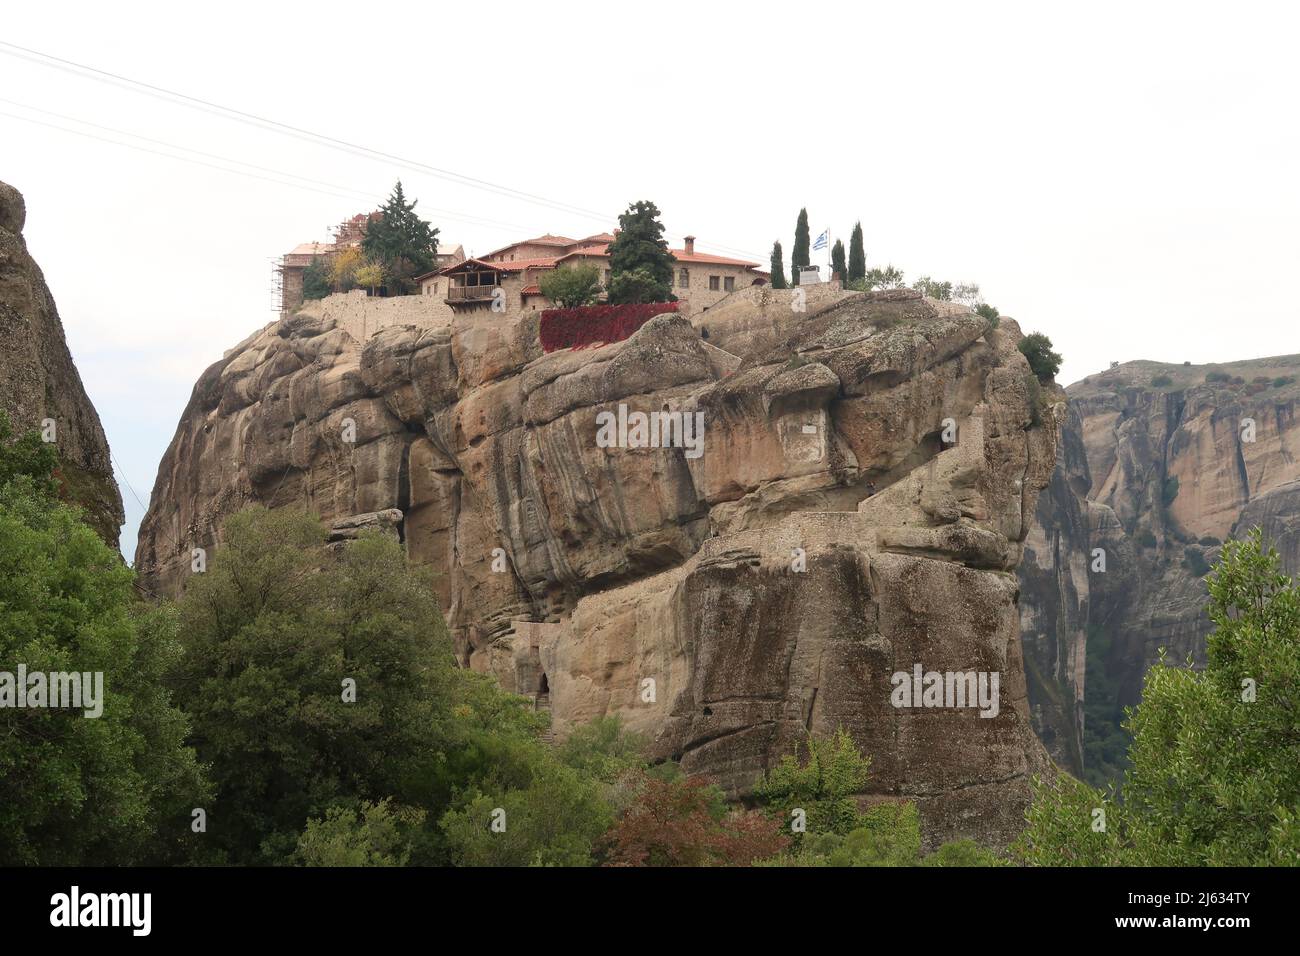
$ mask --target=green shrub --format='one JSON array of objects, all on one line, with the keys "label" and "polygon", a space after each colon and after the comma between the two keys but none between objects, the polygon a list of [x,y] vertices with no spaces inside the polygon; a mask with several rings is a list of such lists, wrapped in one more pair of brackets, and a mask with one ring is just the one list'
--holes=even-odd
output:
[{"label": "green shrub", "polygon": [[1179,480],[1177,476],[1173,476],[1166,479],[1162,491],[1162,498],[1163,504],[1167,507],[1173,503],[1179,492]]},{"label": "green shrub", "polygon": [[1158,542],[1154,533],[1148,528],[1144,528],[1139,534],[1137,539],[1139,544],[1145,548],[1155,548]]},{"label": "green shrub", "polygon": [[1184,559],[1182,564],[1197,577],[1202,577],[1210,571],[1211,567],[1206,560],[1201,550],[1196,547],[1190,546],[1184,549]]},{"label": "green shrub", "polygon": [[1207,373],[1204,380],[1207,383],[1228,382],[1232,379],[1228,374],[1220,371],[1212,371]]},{"label": "green shrub", "polygon": [[1295,382],[1295,376],[1278,376],[1272,380],[1272,385],[1277,388],[1281,388],[1286,386]]},{"label": "green shrub", "polygon": [[1151,383],[1152,387],[1158,388],[1169,387],[1172,383],[1172,379],[1169,375],[1163,374],[1153,378]]},{"label": "green shrub", "polygon": [[1052,341],[1044,333],[1034,332],[1024,337],[1018,344],[1018,348],[1027,359],[1031,369],[1040,381],[1047,381],[1053,378],[1059,371],[1063,356],[1052,350]]},{"label": "green shrub", "polygon": [[1223,543],[1219,538],[1212,536],[1204,536],[1197,542],[1204,547],[1218,547]]}]

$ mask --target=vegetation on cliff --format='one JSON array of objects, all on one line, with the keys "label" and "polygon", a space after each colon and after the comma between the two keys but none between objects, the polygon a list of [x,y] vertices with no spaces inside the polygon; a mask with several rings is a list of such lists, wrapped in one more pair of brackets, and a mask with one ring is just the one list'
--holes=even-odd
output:
[{"label": "vegetation on cliff", "polygon": [[1131,710],[1127,726],[1134,735],[1121,800],[1066,776],[1039,783],[1017,853],[1028,863],[1045,865],[1239,866],[1300,864],[1300,723],[1297,719],[1295,691],[1300,685],[1300,582],[1280,571],[1279,556],[1255,530],[1245,539],[1227,542],[1209,584],[1208,614],[1214,625],[1203,672],[1160,662],[1147,673],[1141,704]]}]

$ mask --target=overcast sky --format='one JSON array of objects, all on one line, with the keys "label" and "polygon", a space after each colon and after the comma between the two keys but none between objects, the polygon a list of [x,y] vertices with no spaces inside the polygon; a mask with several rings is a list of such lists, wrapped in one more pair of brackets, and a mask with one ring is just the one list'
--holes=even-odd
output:
[{"label": "overcast sky", "polygon": [[[129,559],[159,462],[199,373],[240,340],[272,319],[271,260],[301,241],[327,240],[333,223],[379,204],[398,177],[447,240],[475,254],[543,231],[581,236],[612,228],[615,214],[635,199],[655,200],[674,240],[693,232],[699,249],[765,260],[776,238],[789,254],[796,213],[806,205],[813,227],[843,238],[862,219],[869,266],[893,263],[907,274],[979,283],[986,299],[1029,330],[1046,331],[1066,358],[1060,381],[1074,381],[1116,360],[1218,361],[1300,351],[1300,309],[1288,288],[1300,255],[1297,16],[1284,5],[961,3],[687,3],[297,4],[45,3],[6,4],[1,40],[458,174],[450,177],[325,146],[0,49],[0,176],[27,196],[27,240],[55,295],[71,350],[108,433],[128,514],[122,545]],[[504,189],[471,187],[466,175]]]}]

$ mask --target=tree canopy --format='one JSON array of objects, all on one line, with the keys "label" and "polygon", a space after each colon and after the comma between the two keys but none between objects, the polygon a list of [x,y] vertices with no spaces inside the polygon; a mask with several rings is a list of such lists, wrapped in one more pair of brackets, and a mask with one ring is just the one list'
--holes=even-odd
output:
[{"label": "tree canopy", "polygon": [[675,297],[671,294],[674,259],[664,238],[664,225],[659,221],[660,211],[653,202],[639,201],[631,204],[619,218],[619,232],[609,246],[611,277],[608,300],[614,304],[671,301]]},{"label": "tree canopy", "polygon": [[410,292],[417,288],[413,277],[432,270],[437,252],[437,238],[439,230],[420,217],[415,211],[418,200],[407,201],[399,179],[387,201],[380,208],[380,216],[370,218],[361,246],[367,258],[381,265],[386,278],[397,286],[397,291]]}]

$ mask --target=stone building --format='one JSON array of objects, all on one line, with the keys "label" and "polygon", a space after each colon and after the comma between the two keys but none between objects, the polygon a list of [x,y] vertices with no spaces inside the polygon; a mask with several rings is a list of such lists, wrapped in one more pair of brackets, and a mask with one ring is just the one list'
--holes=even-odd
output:
[{"label": "stone building", "polygon": [[[541,293],[539,276],[552,269],[581,264],[594,264],[600,272],[602,284],[607,285],[611,278],[608,248],[616,237],[606,232],[580,239],[548,234],[506,246],[484,255],[418,276],[423,294],[441,296],[457,313],[491,309],[493,301],[500,302],[499,312],[533,311],[553,307]],[[757,263],[695,251],[695,237],[687,235],[683,248],[670,250],[675,258],[672,289],[684,314],[699,313],[736,290],[767,283],[768,275],[759,269]]]}]

